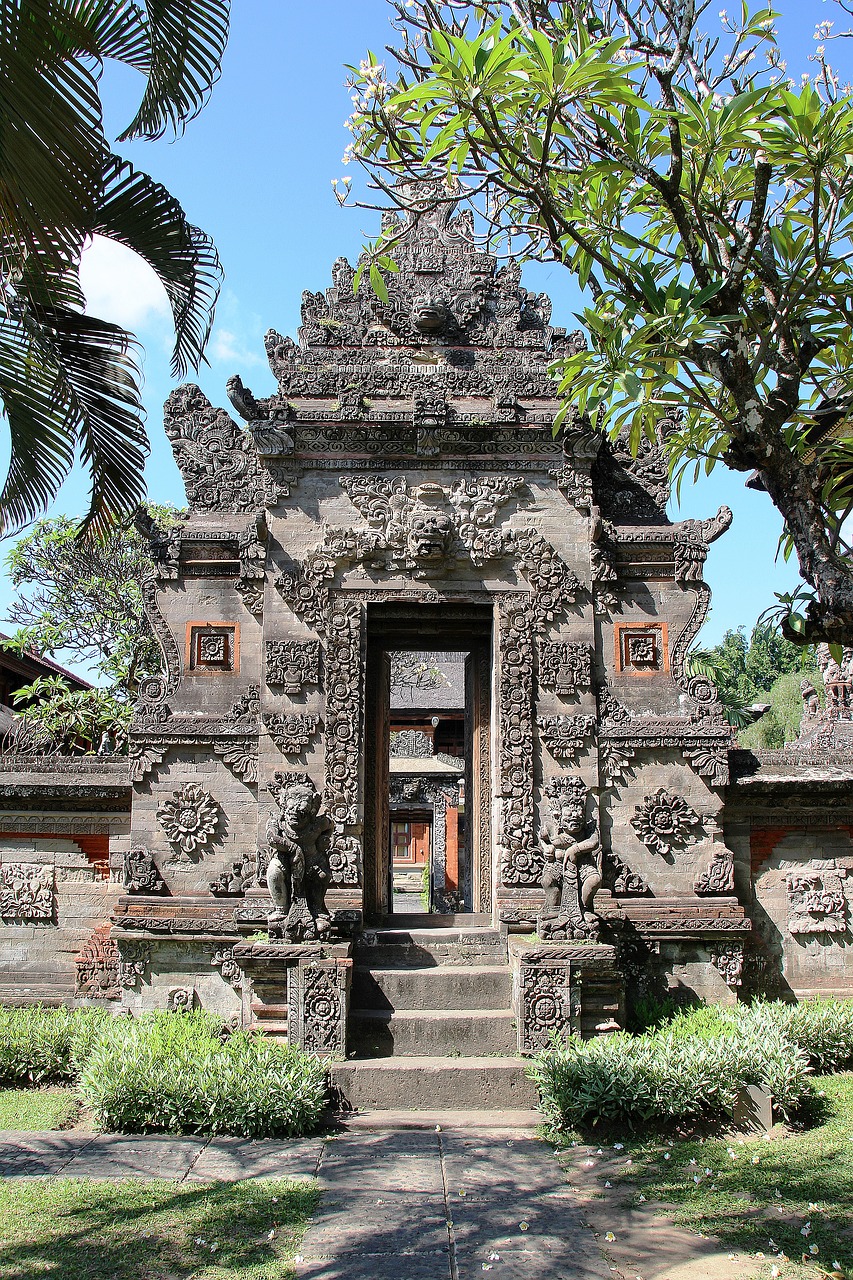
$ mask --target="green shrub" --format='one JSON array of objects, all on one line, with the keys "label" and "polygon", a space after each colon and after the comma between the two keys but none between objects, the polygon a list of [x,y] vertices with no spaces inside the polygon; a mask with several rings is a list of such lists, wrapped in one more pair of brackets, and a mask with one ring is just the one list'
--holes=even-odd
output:
[{"label": "green shrub", "polygon": [[105,1028],[91,1047],[81,1067],[80,1086],[83,1099],[92,1110],[98,1125],[111,1131],[230,1134],[248,1137],[300,1135],[317,1128],[325,1102],[325,1066],[316,1058],[253,1033],[236,1032],[222,1039],[220,1019],[197,1011],[189,1014],[147,1014],[132,1022],[117,1022]]},{"label": "green shrub", "polygon": [[783,1032],[807,1054],[812,1068],[818,1073],[830,1073],[853,1066],[853,1001],[821,998],[790,1004],[776,1002],[757,1005]]},{"label": "green shrub", "polygon": [[652,1033],[634,1037],[622,1034],[585,1042],[578,1039],[557,1042],[534,1061],[532,1074],[539,1088],[542,1108],[557,1127],[607,1120],[654,1122],[688,1120],[703,1117],[732,1117],[740,1088],[757,1083],[773,1094],[775,1107],[783,1114],[789,1113],[810,1091],[808,1076],[810,1069],[807,1056],[771,1018],[743,1016],[723,1009],[717,1026],[717,1010],[710,1008],[677,1015],[670,1024]]},{"label": "green shrub", "polygon": [[109,1011],[95,1008],[72,1010],[63,1007],[51,1008],[38,1005],[20,1008],[0,1006],[0,1085],[36,1085],[74,1082],[77,1074],[77,1062],[90,1039],[114,1019]]}]

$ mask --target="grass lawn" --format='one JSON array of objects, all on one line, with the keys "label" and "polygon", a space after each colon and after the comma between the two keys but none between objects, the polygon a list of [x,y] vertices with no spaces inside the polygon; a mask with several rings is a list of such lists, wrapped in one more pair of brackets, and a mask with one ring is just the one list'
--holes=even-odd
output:
[{"label": "grass lawn", "polygon": [[40,1089],[0,1089],[0,1130],[38,1131],[68,1128],[74,1124],[82,1107],[74,1089],[56,1087]]},{"label": "grass lawn", "polygon": [[835,1275],[853,1278],[853,1073],[815,1078],[816,1089],[824,1091],[817,1123],[811,1128],[767,1141],[759,1136],[742,1142],[713,1139],[671,1142],[661,1139],[625,1143],[625,1154],[633,1163],[619,1172],[619,1183],[636,1187],[635,1202],[662,1203],[672,1207],[679,1224],[719,1239],[730,1248],[763,1255],[762,1274],[796,1278]]},{"label": "grass lawn", "polygon": [[45,1276],[63,1280],[282,1280],[293,1273],[290,1263],[318,1198],[316,1184],[271,1180],[195,1184],[128,1180],[119,1182],[52,1178],[0,1183],[0,1277],[4,1280]]}]

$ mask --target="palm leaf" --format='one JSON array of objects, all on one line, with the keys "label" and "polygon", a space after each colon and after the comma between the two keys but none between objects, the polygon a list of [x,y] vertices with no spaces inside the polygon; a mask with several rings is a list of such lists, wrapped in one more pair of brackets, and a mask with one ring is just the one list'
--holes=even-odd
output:
[{"label": "palm leaf", "polygon": [[146,18],[150,48],[150,62],[148,84],[136,117],[121,136],[120,141],[136,137],[154,138],[162,135],[170,127],[177,133],[201,111],[220,72],[220,64],[227,41],[229,28],[230,0],[148,0]]},{"label": "palm leaf", "polygon": [[222,276],[218,255],[211,239],[203,232],[189,223],[180,205],[165,188],[127,163],[114,158],[105,180],[106,196],[92,231],[119,241],[135,251],[151,265],[163,284],[171,305],[176,331],[176,341],[171,369],[176,377],[183,377],[190,366],[197,369],[209,333]]}]

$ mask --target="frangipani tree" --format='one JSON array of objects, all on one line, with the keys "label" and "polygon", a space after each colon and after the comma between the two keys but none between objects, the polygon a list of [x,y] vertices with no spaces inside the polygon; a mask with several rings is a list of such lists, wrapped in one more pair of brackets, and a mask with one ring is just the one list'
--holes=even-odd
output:
[{"label": "frangipani tree", "polygon": [[[788,82],[769,7],[716,18],[700,0],[522,0],[484,4],[393,0],[394,26],[400,38],[386,63],[371,54],[353,73],[352,157],[359,159],[391,202],[418,201],[416,181],[443,182],[447,200],[468,197],[480,212],[487,242],[524,258],[556,260],[573,272],[591,299],[582,314],[589,347],[555,367],[563,396],[605,432],[629,432],[635,444],[678,408],[678,426],[665,440],[677,476],[722,464],[755,475],[785,519],[786,554],[796,553],[808,590],[786,599],[786,633],[803,641],[853,641],[853,554],[845,523],[853,507],[853,327],[853,103],[818,52],[815,77]],[[392,243],[374,245],[376,278],[394,256]]]}]

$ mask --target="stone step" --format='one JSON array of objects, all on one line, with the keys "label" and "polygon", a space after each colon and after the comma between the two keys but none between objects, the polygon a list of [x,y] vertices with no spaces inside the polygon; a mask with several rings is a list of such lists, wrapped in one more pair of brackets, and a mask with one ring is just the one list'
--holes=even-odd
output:
[{"label": "stone step", "polygon": [[508,958],[506,936],[499,930],[489,927],[449,928],[365,929],[354,944],[354,957],[356,964],[373,968],[415,967],[422,968],[438,965],[506,965]]},{"label": "stone step", "polygon": [[379,1010],[434,1009],[455,1010],[475,1008],[508,1010],[511,1004],[511,973],[508,965],[456,965],[444,964],[417,968],[407,967],[380,968],[357,965],[353,968],[351,1008]]},{"label": "stone step", "polygon": [[462,1054],[472,1056],[517,1054],[517,1036],[514,1016],[510,1010],[431,1010],[396,1010],[351,1010],[348,1027],[348,1047],[361,1055],[375,1058],[389,1056],[425,1056],[436,1057]]},{"label": "stone step", "polygon": [[434,1111],[451,1108],[454,1112],[531,1109],[537,1106],[538,1098],[535,1086],[527,1076],[525,1060],[517,1057],[465,1057],[454,1059],[431,1057],[358,1059],[334,1064],[329,1068],[332,1105],[342,1110]]}]

